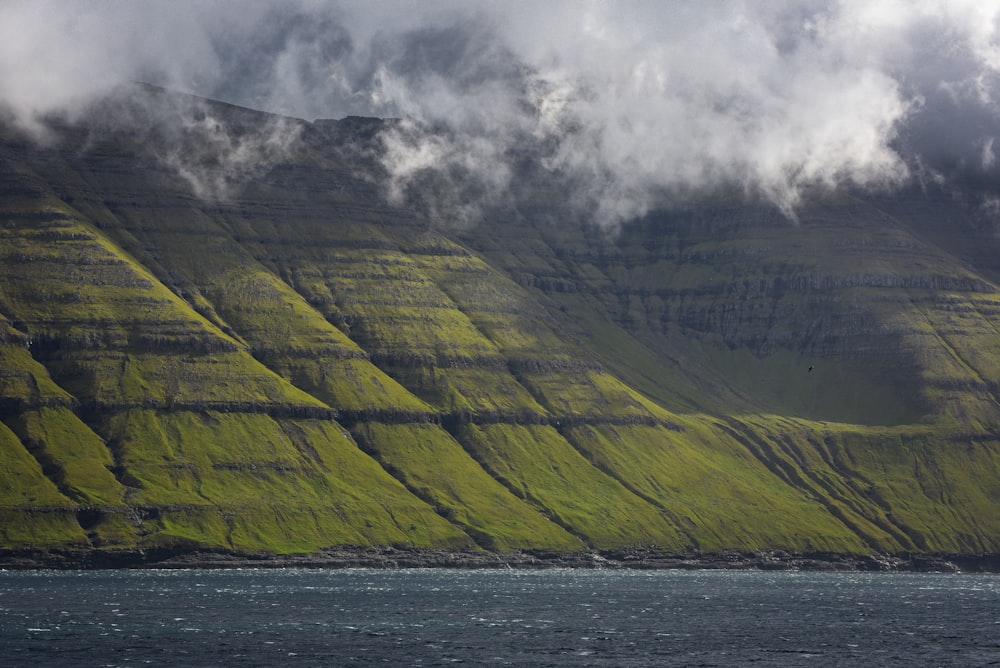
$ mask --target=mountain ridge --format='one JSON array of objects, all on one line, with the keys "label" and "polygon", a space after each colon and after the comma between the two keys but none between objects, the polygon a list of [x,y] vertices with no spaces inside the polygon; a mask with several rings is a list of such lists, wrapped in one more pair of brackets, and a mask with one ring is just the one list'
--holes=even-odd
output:
[{"label": "mountain ridge", "polygon": [[5,453],[2,546],[8,549],[130,550],[160,548],[306,555],[337,546],[579,551],[648,546],[667,551],[788,550],[794,552],[995,553],[1000,542],[1000,441],[997,436],[1000,336],[990,318],[1000,310],[996,284],[974,262],[989,241],[936,246],[944,215],[974,217],[953,198],[905,193],[887,201],[841,193],[801,207],[797,224],[768,208],[709,202],[654,213],[609,234],[582,222],[493,212],[478,226],[450,227],[382,194],[377,120],[298,121],[146,88],[104,101],[96,118],[51,124],[57,139],[41,146],[6,128],[2,138],[0,270],[0,433]]}]

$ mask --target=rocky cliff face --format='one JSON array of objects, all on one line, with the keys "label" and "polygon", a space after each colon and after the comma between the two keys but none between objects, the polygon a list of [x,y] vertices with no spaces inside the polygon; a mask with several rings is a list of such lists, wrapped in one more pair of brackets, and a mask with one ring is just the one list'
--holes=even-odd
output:
[{"label": "rocky cliff face", "polygon": [[1000,305],[987,239],[945,221],[973,219],[956,198],[915,192],[879,202],[847,193],[816,198],[793,223],[774,211],[721,197],[677,205],[609,233],[544,213],[488,214],[479,226],[456,228],[384,198],[378,161],[380,121],[357,119],[305,123],[149,89],[114,98],[80,122],[54,122],[46,144],[4,130],[0,173],[0,547],[93,550],[165,546],[287,553],[366,545],[575,551],[643,545],[669,550],[915,551],[996,552],[1000,543],[1000,443],[997,439],[1000,334],[994,325]]}]

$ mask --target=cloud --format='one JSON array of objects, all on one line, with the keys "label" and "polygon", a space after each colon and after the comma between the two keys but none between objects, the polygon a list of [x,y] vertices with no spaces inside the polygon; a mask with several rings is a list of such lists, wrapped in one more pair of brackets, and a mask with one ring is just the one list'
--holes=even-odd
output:
[{"label": "cloud", "polygon": [[[568,212],[613,225],[691,191],[725,188],[770,201],[792,216],[804,192],[815,187],[887,188],[914,178],[990,177],[1000,169],[993,154],[1000,113],[1000,1],[928,0],[665,3],[550,0],[544,3],[437,0],[379,3],[290,0],[57,3],[53,0],[8,0],[0,6],[0,100],[27,128],[52,111],[71,112],[119,83],[138,80],[306,119],[352,114],[403,117],[384,137],[390,195],[418,203],[441,223],[474,220],[485,207],[525,210],[559,187]],[[215,137],[225,151],[241,154],[226,138]],[[267,160],[267,151],[246,154]]]},{"label": "cloud", "polygon": [[0,4],[0,98],[26,126],[34,125],[45,113],[77,111],[97,96],[108,93],[122,83],[138,80],[157,79],[188,90],[195,81],[213,79],[217,65],[207,32],[198,11],[179,11],[184,3],[173,6],[163,3],[148,4],[100,1],[70,5],[52,0],[10,0]]},{"label": "cloud", "polygon": [[[157,137],[158,141],[146,141],[146,146],[153,149],[157,157],[186,181],[195,195],[203,199],[222,200],[232,197],[243,184],[293,156],[300,147],[299,141],[304,127],[292,119],[280,116],[270,117],[263,121],[239,125],[236,132],[231,114],[218,114],[218,109],[197,99],[172,107],[169,122],[158,123],[156,128],[167,131],[166,136]],[[147,119],[163,112],[158,110],[144,114]]]}]

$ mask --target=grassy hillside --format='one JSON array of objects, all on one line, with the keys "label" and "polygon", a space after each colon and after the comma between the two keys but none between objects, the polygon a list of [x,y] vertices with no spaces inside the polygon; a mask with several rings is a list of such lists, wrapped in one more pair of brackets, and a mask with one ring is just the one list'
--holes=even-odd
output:
[{"label": "grassy hillside", "polygon": [[[312,552],[332,546],[397,546],[571,551],[646,546],[675,551],[786,549],[801,552],[994,552],[1000,549],[1000,329],[1000,298],[991,267],[935,226],[943,211],[961,214],[958,202],[887,204],[842,194],[815,201],[794,224],[772,211],[721,200],[681,205],[609,233],[533,210],[459,230],[385,200],[379,187],[377,120],[305,123],[146,89],[106,103],[101,119],[54,125],[48,145],[3,130],[0,140],[0,547],[102,549],[158,546],[280,553]],[[274,131],[288,134],[289,148],[256,165],[233,162]],[[246,150],[230,156],[197,134],[211,116]]]}]

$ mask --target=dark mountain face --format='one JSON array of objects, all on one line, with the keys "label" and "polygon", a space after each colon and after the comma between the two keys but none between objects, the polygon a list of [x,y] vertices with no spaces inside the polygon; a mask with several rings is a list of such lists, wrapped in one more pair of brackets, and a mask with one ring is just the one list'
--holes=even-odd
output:
[{"label": "dark mountain face", "polygon": [[412,180],[398,198],[388,198],[380,135],[398,122],[356,118],[309,123],[149,89],[114,97],[74,123],[53,121],[44,144],[5,129],[0,154],[0,449],[0,547],[91,550],[157,547],[293,553],[339,546],[391,545],[571,551],[645,545],[667,550],[723,550],[995,552],[1000,544],[1000,404],[999,257],[985,192],[821,193],[807,201],[793,222],[776,210],[727,195],[684,199],[610,231],[563,213],[566,182],[539,177],[511,202],[489,202],[474,223],[452,224],[440,191],[462,178]]}]

